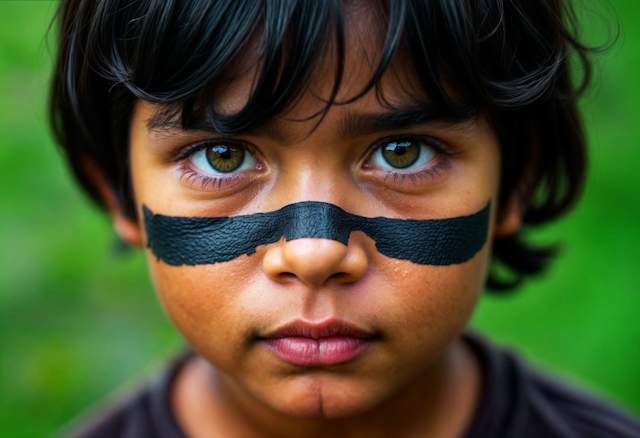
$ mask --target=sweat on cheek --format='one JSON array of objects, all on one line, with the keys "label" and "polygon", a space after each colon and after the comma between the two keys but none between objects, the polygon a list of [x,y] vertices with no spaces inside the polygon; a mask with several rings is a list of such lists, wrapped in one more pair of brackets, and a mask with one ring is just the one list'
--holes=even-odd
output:
[{"label": "sweat on cheek", "polygon": [[321,202],[307,201],[288,205],[276,211],[231,217],[177,217],[154,214],[143,204],[143,210],[147,239],[147,245],[158,259],[175,266],[208,264],[229,261],[244,254],[252,255],[258,246],[274,243],[284,237],[287,241],[304,238],[318,238],[334,240],[347,245],[351,231],[362,231],[375,241],[377,250],[385,256],[425,265],[446,265],[463,263],[473,257],[485,244],[489,227],[490,202],[482,210],[470,215],[451,218],[423,220],[378,217],[370,218],[351,214],[332,204]]}]

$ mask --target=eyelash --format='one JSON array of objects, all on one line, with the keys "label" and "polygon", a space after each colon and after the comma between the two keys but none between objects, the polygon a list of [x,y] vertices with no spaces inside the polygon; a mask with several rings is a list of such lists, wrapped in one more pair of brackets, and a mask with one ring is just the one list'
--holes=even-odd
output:
[{"label": "eyelash", "polygon": [[411,173],[405,172],[385,171],[385,175],[383,179],[385,182],[391,176],[394,182],[394,184],[399,177],[401,185],[407,178],[415,185],[417,180],[432,181],[441,176],[443,170],[450,168],[450,163],[443,160],[430,168]]},{"label": "eyelash", "polygon": [[[453,152],[444,142],[432,137],[416,135],[400,135],[386,137],[377,141],[373,144],[363,165],[366,168],[371,168],[372,155],[386,144],[392,141],[411,141],[424,144],[434,150],[436,154],[446,159],[440,159],[433,165],[427,168],[415,171],[397,171],[376,169],[383,174],[383,182],[392,177],[395,184],[399,178],[402,185],[407,178],[414,184],[419,180],[432,181],[441,176],[442,172],[450,168],[452,163],[448,159],[457,156],[458,152]],[[202,190],[209,186],[216,187],[221,190],[223,184],[230,187],[244,178],[243,172],[229,174],[225,176],[210,176],[195,170],[188,164],[183,162],[204,148],[224,143],[240,147],[252,155],[256,152],[256,148],[249,143],[233,139],[216,139],[202,141],[189,145],[178,153],[171,161],[175,163],[181,163],[181,179],[186,183],[194,184],[200,180]],[[259,161],[258,166],[262,167]]]},{"label": "eyelash", "polygon": [[171,161],[175,163],[185,160],[206,147],[222,144],[236,146],[242,148],[251,154],[255,154],[256,148],[252,145],[244,141],[240,141],[235,139],[221,138],[223,139],[218,139],[206,140],[191,144],[178,153]]}]

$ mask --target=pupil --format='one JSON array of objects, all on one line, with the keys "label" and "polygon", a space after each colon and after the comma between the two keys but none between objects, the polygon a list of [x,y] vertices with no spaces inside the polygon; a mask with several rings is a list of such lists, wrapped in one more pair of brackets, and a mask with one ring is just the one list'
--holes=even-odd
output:
[{"label": "pupil", "polygon": [[223,148],[220,148],[219,154],[222,159],[228,159],[231,157],[231,153],[229,149],[227,148],[221,147]]},{"label": "pupil", "polygon": [[396,148],[395,149],[396,154],[400,156],[401,156],[408,152],[409,148],[412,146],[412,142],[401,142],[403,143],[398,143]]}]

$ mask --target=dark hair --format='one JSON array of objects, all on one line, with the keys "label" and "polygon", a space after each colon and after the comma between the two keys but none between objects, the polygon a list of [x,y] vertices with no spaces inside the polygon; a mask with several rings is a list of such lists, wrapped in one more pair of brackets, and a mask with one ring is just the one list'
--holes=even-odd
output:
[{"label": "dark hair", "polygon": [[[127,216],[136,217],[128,164],[128,134],[133,105],[137,99],[167,105],[166,117],[180,117],[185,127],[198,118],[206,115],[219,133],[232,134],[248,126],[257,126],[286,111],[305,90],[330,41],[335,44],[337,60],[334,92],[326,107],[334,104],[344,65],[344,6],[341,1],[215,0],[166,1],[154,0],[62,0],[57,16],[61,26],[59,51],[51,95],[51,121],[57,141],[62,145],[77,179],[98,204],[104,203],[90,178],[87,160],[95,162],[105,174]],[[575,100],[589,82],[590,70],[587,54],[593,50],[577,41],[578,21],[571,5],[560,0],[429,0],[390,0],[376,4],[384,41],[378,63],[368,85],[351,102],[375,86],[396,55],[406,56],[413,66],[424,93],[444,119],[466,120],[485,112],[490,117],[501,144],[503,161],[499,212],[516,191],[525,207],[524,224],[539,224],[557,218],[573,204],[581,192],[586,168],[585,138]],[[259,77],[247,105],[235,115],[224,115],[214,110],[218,81],[251,41],[259,52]],[[494,241],[493,260],[511,272],[508,280],[491,273],[488,284],[493,290],[510,288],[526,276],[541,273],[554,250],[531,246],[520,234]],[[582,73],[577,85],[573,83],[569,55],[575,54]],[[462,92],[451,97],[451,87]]]}]

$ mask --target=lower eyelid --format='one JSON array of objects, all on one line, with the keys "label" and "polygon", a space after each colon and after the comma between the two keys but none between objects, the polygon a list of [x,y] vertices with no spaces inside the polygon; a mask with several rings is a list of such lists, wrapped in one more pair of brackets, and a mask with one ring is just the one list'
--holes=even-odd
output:
[{"label": "lower eyelid", "polygon": [[231,188],[248,181],[249,177],[243,172],[215,175],[206,175],[191,168],[188,164],[184,164],[180,170],[180,182],[191,189],[198,189],[202,190],[215,189],[219,191]]},{"label": "lower eyelid", "polygon": [[392,185],[398,187],[419,187],[421,184],[426,185],[436,183],[442,180],[447,176],[447,172],[451,171],[453,166],[451,162],[441,157],[436,163],[426,168],[415,171],[398,171],[375,168],[368,171],[374,175],[386,185]]}]

